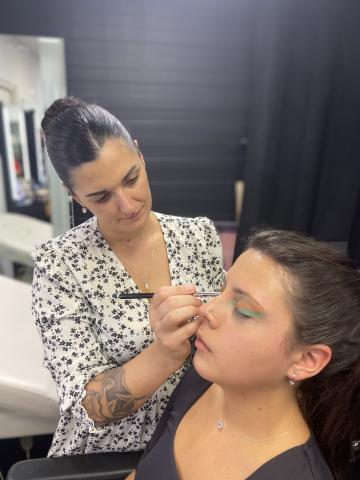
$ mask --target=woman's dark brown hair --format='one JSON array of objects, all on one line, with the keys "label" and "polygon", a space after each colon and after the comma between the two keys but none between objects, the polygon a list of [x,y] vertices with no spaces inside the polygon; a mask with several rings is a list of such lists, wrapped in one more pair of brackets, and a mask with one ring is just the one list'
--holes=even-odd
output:
[{"label": "woman's dark brown hair", "polygon": [[302,411],[317,439],[320,447],[329,465],[337,479],[348,479],[347,470],[352,452],[352,442],[360,439],[360,273],[352,264],[345,254],[330,246],[305,235],[288,231],[263,228],[251,232],[244,249],[254,249],[269,257],[285,271],[285,287],[294,317],[295,327],[295,336],[294,341],[303,344],[313,344],[320,343],[328,345],[332,351],[331,361],[318,375],[303,382],[299,387],[299,401]]},{"label": "woman's dark brown hair", "polygon": [[89,104],[75,97],[64,97],[54,101],[46,111],[41,123],[47,150],[50,159],[59,177],[68,188],[72,191],[72,170],[86,162],[95,160],[107,139],[118,138],[125,144],[139,152],[129,133],[120,121],[108,111],[96,104]]}]

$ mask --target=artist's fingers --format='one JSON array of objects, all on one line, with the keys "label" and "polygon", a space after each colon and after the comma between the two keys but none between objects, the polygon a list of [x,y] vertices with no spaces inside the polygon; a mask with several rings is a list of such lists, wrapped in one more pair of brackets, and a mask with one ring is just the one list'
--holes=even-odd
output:
[{"label": "artist's fingers", "polygon": [[157,337],[157,339],[161,344],[163,348],[170,352],[174,352],[178,351],[182,348],[189,343],[189,338],[193,336],[197,331],[202,321],[200,317],[196,317],[189,322],[187,322],[183,325],[170,333],[166,335],[161,336],[161,338]]},{"label": "artist's fingers", "polygon": [[161,287],[154,295],[151,301],[150,306],[151,309],[155,309],[168,298],[172,296],[179,295],[191,295],[195,293],[196,289],[194,285],[181,285],[179,286],[169,286]]}]

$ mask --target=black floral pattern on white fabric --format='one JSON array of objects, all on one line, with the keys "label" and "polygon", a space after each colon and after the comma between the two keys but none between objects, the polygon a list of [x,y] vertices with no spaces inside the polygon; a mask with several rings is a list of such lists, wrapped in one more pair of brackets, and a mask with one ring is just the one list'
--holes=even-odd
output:
[{"label": "black floral pattern on white fabric", "polygon": [[[44,364],[49,370],[57,386],[61,417],[48,455],[57,456],[108,451],[134,451],[143,449],[150,438],[172,392],[189,365],[189,360],[163,384],[145,403],[138,411],[121,421],[96,427],[80,403],[86,393],[84,388],[88,381],[99,373],[123,364],[135,356],[153,341],[153,335],[148,322],[148,300],[124,300],[117,298],[120,293],[139,292],[138,288],[110,248],[97,228],[97,222],[95,217],[39,247],[36,252],[33,286],[33,314],[44,346]],[[155,213],[162,229],[167,248],[171,281],[172,285],[195,284],[202,291],[219,289],[224,281],[223,259],[220,242],[212,222],[205,217],[185,218]]]}]

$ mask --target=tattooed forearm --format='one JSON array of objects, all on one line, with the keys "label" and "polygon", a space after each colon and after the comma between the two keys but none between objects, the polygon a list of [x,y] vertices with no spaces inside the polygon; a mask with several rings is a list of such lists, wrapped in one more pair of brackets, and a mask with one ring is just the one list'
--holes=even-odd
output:
[{"label": "tattooed forearm", "polygon": [[139,397],[134,397],[128,388],[125,379],[125,367],[119,367],[107,371],[101,374],[97,375],[94,379],[90,381],[86,387],[87,393],[82,403],[89,416],[98,425],[104,424],[123,419],[140,408],[140,407],[148,397],[147,395]]}]

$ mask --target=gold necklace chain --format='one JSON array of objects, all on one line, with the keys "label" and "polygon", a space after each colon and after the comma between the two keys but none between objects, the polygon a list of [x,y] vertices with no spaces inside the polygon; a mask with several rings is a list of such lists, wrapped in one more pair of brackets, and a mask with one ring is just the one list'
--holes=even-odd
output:
[{"label": "gold necklace chain", "polygon": [[[132,267],[129,266],[129,264],[121,259],[122,264],[126,267],[126,269],[139,277],[142,281],[144,286],[144,290],[148,292],[150,291],[150,286],[149,282],[147,278],[151,269],[150,270],[146,272],[146,276],[140,275],[139,272]],[[152,231],[152,237],[151,237],[153,245],[151,252],[151,260],[150,265],[152,268],[152,265],[156,250],[154,242],[154,232],[155,228],[153,228]]]},{"label": "gold necklace chain", "polygon": [[[257,438],[243,436],[236,434],[236,437],[247,441],[255,442],[264,442],[272,440],[275,440],[283,438],[293,431],[297,422],[299,419],[295,422],[294,422],[291,428],[285,432],[279,435],[262,438],[256,439]],[[222,431],[225,427],[225,423],[223,419],[219,417],[216,424],[218,431]],[[295,411],[293,416],[292,417],[292,421],[296,414],[296,411]]]}]

